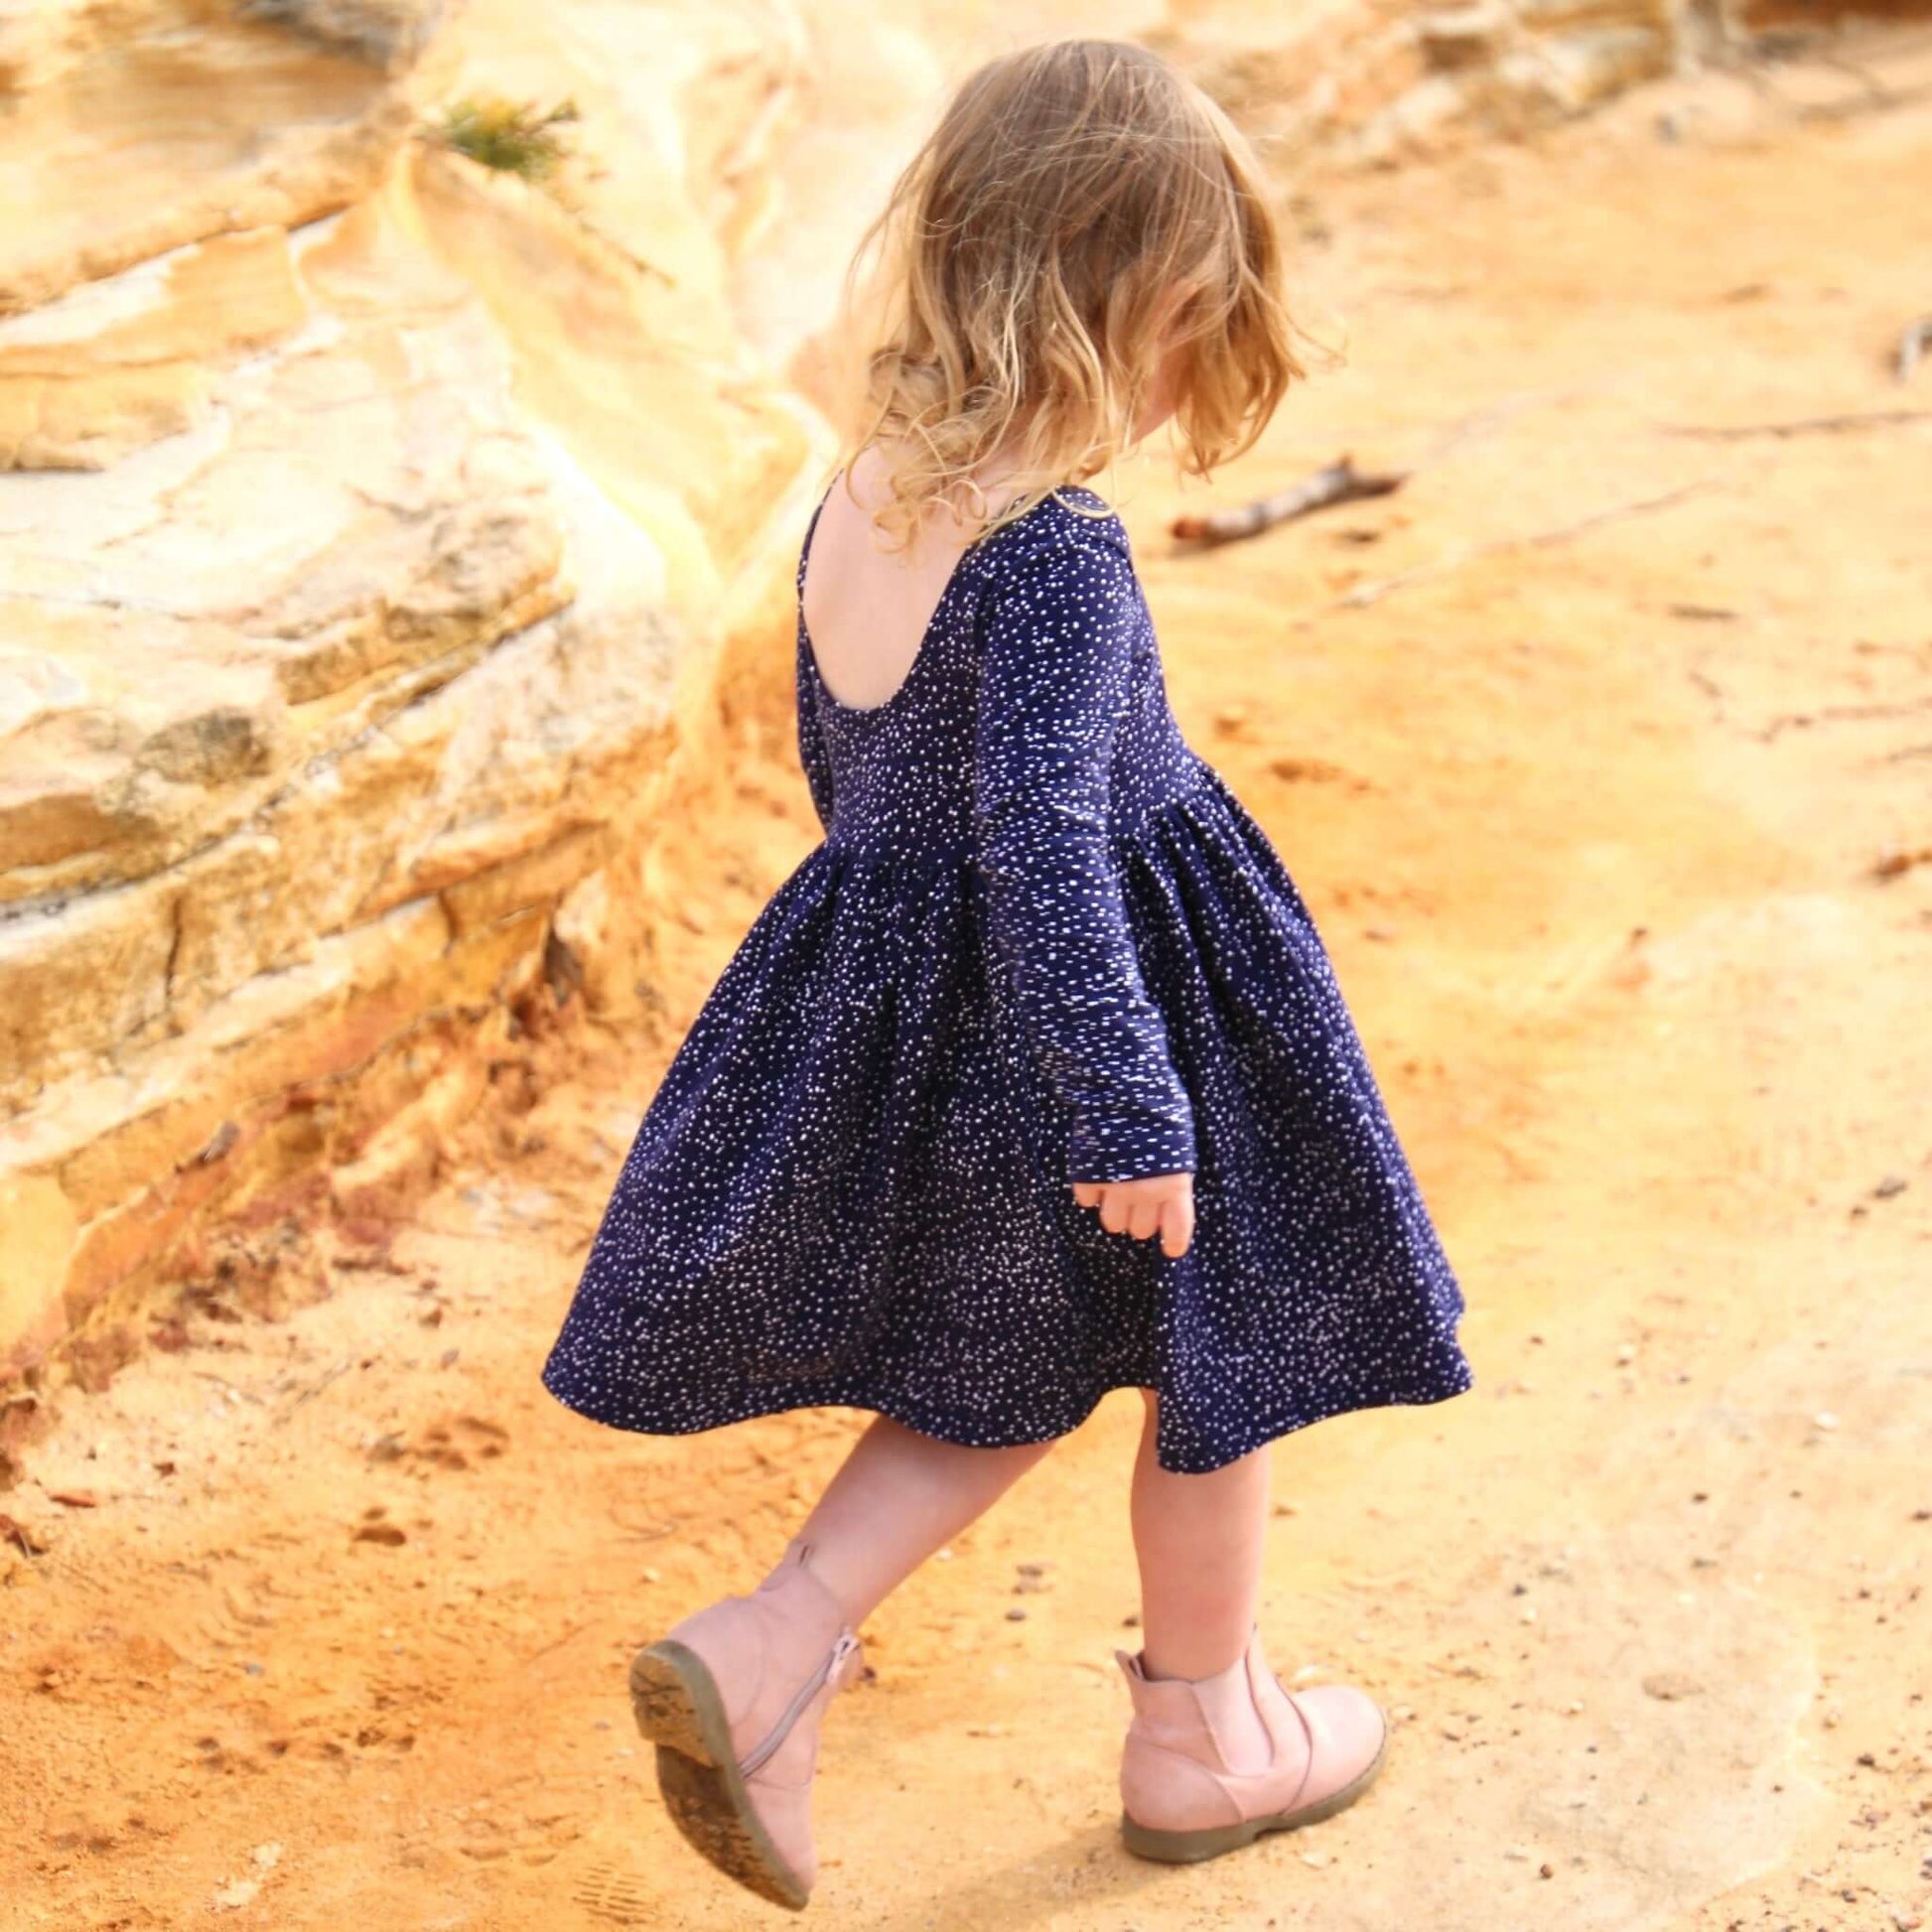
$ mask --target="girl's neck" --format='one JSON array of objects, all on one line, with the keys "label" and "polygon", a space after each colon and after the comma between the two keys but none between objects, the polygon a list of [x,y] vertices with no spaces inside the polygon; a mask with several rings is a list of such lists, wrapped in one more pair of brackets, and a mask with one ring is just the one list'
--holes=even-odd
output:
[{"label": "girl's neck", "polygon": [[[1020,492],[1007,486],[1009,478],[1021,467],[1024,453],[1020,437],[1011,435],[967,474],[967,496],[973,500],[973,513],[935,508],[936,515],[953,526],[953,534],[969,543],[980,535],[986,523],[999,514]],[[1039,484],[1023,493],[1032,496],[1042,495],[1055,484]],[[883,440],[876,446],[882,455],[891,456],[894,447]]]}]

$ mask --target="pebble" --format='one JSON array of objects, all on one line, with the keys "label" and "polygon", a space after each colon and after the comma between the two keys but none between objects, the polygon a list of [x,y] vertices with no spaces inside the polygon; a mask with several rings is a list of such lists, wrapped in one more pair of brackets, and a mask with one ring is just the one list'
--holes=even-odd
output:
[{"label": "pebble", "polygon": [[1534,1624],[1538,1619],[1538,1612],[1535,1604],[1525,1604],[1519,1614],[1519,1620],[1525,1624]]},{"label": "pebble", "polygon": [[1546,1880],[1555,1877],[1555,1868],[1553,1864],[1546,1862],[1539,1866],[1539,1876]]},{"label": "pebble", "polygon": [[1313,1681],[1323,1675],[1322,1669],[1318,1664],[1309,1663],[1298,1668],[1293,1675],[1292,1681],[1296,1683],[1306,1683]]},{"label": "pebble", "polygon": [[1027,1619],[1028,1611],[1023,1607],[1015,1605],[1008,1608],[1006,1612],[1006,1618],[1010,1621],[1021,1621]]},{"label": "pebble", "polygon": [[1686,1673],[1673,1671],[1662,1671],[1646,1675],[1642,1680],[1641,1688],[1646,1696],[1661,1701],[1679,1701],[1700,1695],[1704,1688],[1698,1680]]},{"label": "pebble", "polygon": [[1634,1344],[1626,1342],[1620,1345],[1616,1352],[1616,1359],[1619,1365],[1626,1365],[1634,1361],[1637,1352]]},{"label": "pebble", "polygon": [[1828,1411],[1822,1411],[1813,1417],[1813,1424],[1817,1429],[1827,1432],[1835,1431],[1839,1426],[1839,1419],[1836,1414]]}]

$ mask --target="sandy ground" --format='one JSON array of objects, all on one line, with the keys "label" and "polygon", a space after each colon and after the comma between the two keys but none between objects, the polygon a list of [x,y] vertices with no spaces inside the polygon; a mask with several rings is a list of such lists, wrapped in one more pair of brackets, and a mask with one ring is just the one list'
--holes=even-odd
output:
[{"label": "sandy ground", "polygon": [[[1144,1865],[1118,1847],[1114,1774],[1127,1700],[1110,1655],[1136,1605],[1124,1494],[1141,1405],[1123,1392],[870,1623],[871,1678],[833,1709],[818,1798],[824,1923],[901,1929],[1475,1928],[1906,1928],[1932,1917],[1932,1024],[1931,370],[1902,386],[1885,359],[1905,321],[1927,310],[1932,108],[1801,119],[1713,80],[1645,96],[1539,145],[1321,192],[1301,273],[1312,312],[1347,314],[1351,364],[1305,389],[1219,494],[1273,488],[1340,453],[1417,470],[1401,494],[1210,555],[1177,556],[1163,530],[1180,492],[1150,467],[1122,492],[1184,729],[1267,824],[1313,906],[1469,1298],[1477,1390],[1448,1406],[1339,1419],[1280,1443],[1267,1627],[1278,1668],[1361,1680],[1399,1715],[1389,1771],[1367,1802],[1330,1823],[1195,1869]],[[665,1005],[649,1035],[533,1042],[519,1102],[472,1125],[444,1186],[379,1265],[336,1267],[332,1295],[279,1322],[243,1315],[216,1287],[106,1391],[74,1399],[2,1506],[21,1528],[0,1545],[0,1923],[72,1932],[234,1920],[279,1928],[731,1928],[782,1916],[714,1877],[669,1829],[623,1701],[627,1654],[684,1610],[762,1572],[862,1419],[816,1411],[683,1441],[621,1437],[562,1411],[536,1381],[612,1177],[671,1042],[761,900],[813,836],[802,785],[766,716],[763,757],[741,759],[680,850],[689,909],[651,968]],[[1715,434],[1843,414],[1870,419],[1836,429]]]}]

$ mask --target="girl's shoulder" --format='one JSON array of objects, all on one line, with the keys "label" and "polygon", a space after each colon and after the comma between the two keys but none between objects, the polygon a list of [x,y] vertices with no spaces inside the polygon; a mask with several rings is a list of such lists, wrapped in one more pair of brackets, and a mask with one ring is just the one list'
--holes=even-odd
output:
[{"label": "girl's shoulder", "polygon": [[1138,655],[1148,644],[1147,609],[1124,522],[1098,494],[1079,485],[1062,485],[983,540],[988,553],[976,606],[975,623],[988,629],[1003,624],[1008,635],[1061,636],[1070,627]]},{"label": "girl's shoulder", "polygon": [[991,575],[1004,581],[1046,556],[1064,556],[1069,550],[1090,553],[1098,566],[1118,568],[1120,560],[1132,567],[1132,550],[1124,522],[1103,497],[1083,484],[1060,484],[978,544]]}]

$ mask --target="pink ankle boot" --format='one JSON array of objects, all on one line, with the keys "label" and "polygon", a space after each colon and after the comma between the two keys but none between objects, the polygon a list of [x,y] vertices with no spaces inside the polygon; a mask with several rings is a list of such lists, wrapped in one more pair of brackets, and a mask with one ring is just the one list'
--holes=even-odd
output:
[{"label": "pink ankle boot", "polygon": [[[1374,1700],[1350,1686],[1318,1686],[1291,1695],[1268,1668],[1255,1625],[1244,1656],[1217,1675],[1199,1680],[1148,1679],[1140,1654],[1115,1653],[1130,1688],[1135,1714],[1126,1741],[1120,1777],[1125,1845],[1142,1858],[1177,1863],[1205,1860],[1248,1844],[1264,1833],[1298,1828],[1331,1816],[1360,1797],[1380,1770],[1386,1749],[1387,1724]],[[1231,1740],[1253,1735],[1252,1713],[1261,1720],[1271,1757],[1229,1768]]]},{"label": "pink ankle boot", "polygon": [[839,1602],[808,1566],[810,1546],[793,1539],[780,1563],[751,1594],[729,1596],[686,1617],[634,1657],[629,1673],[632,1703],[640,1734],[655,1743],[660,1789],[673,1822],[695,1849],[716,1866],[761,1896],[794,1909],[804,1906],[818,1870],[810,1823],[810,1792],[824,1708],[861,1668],[862,1650]]}]

